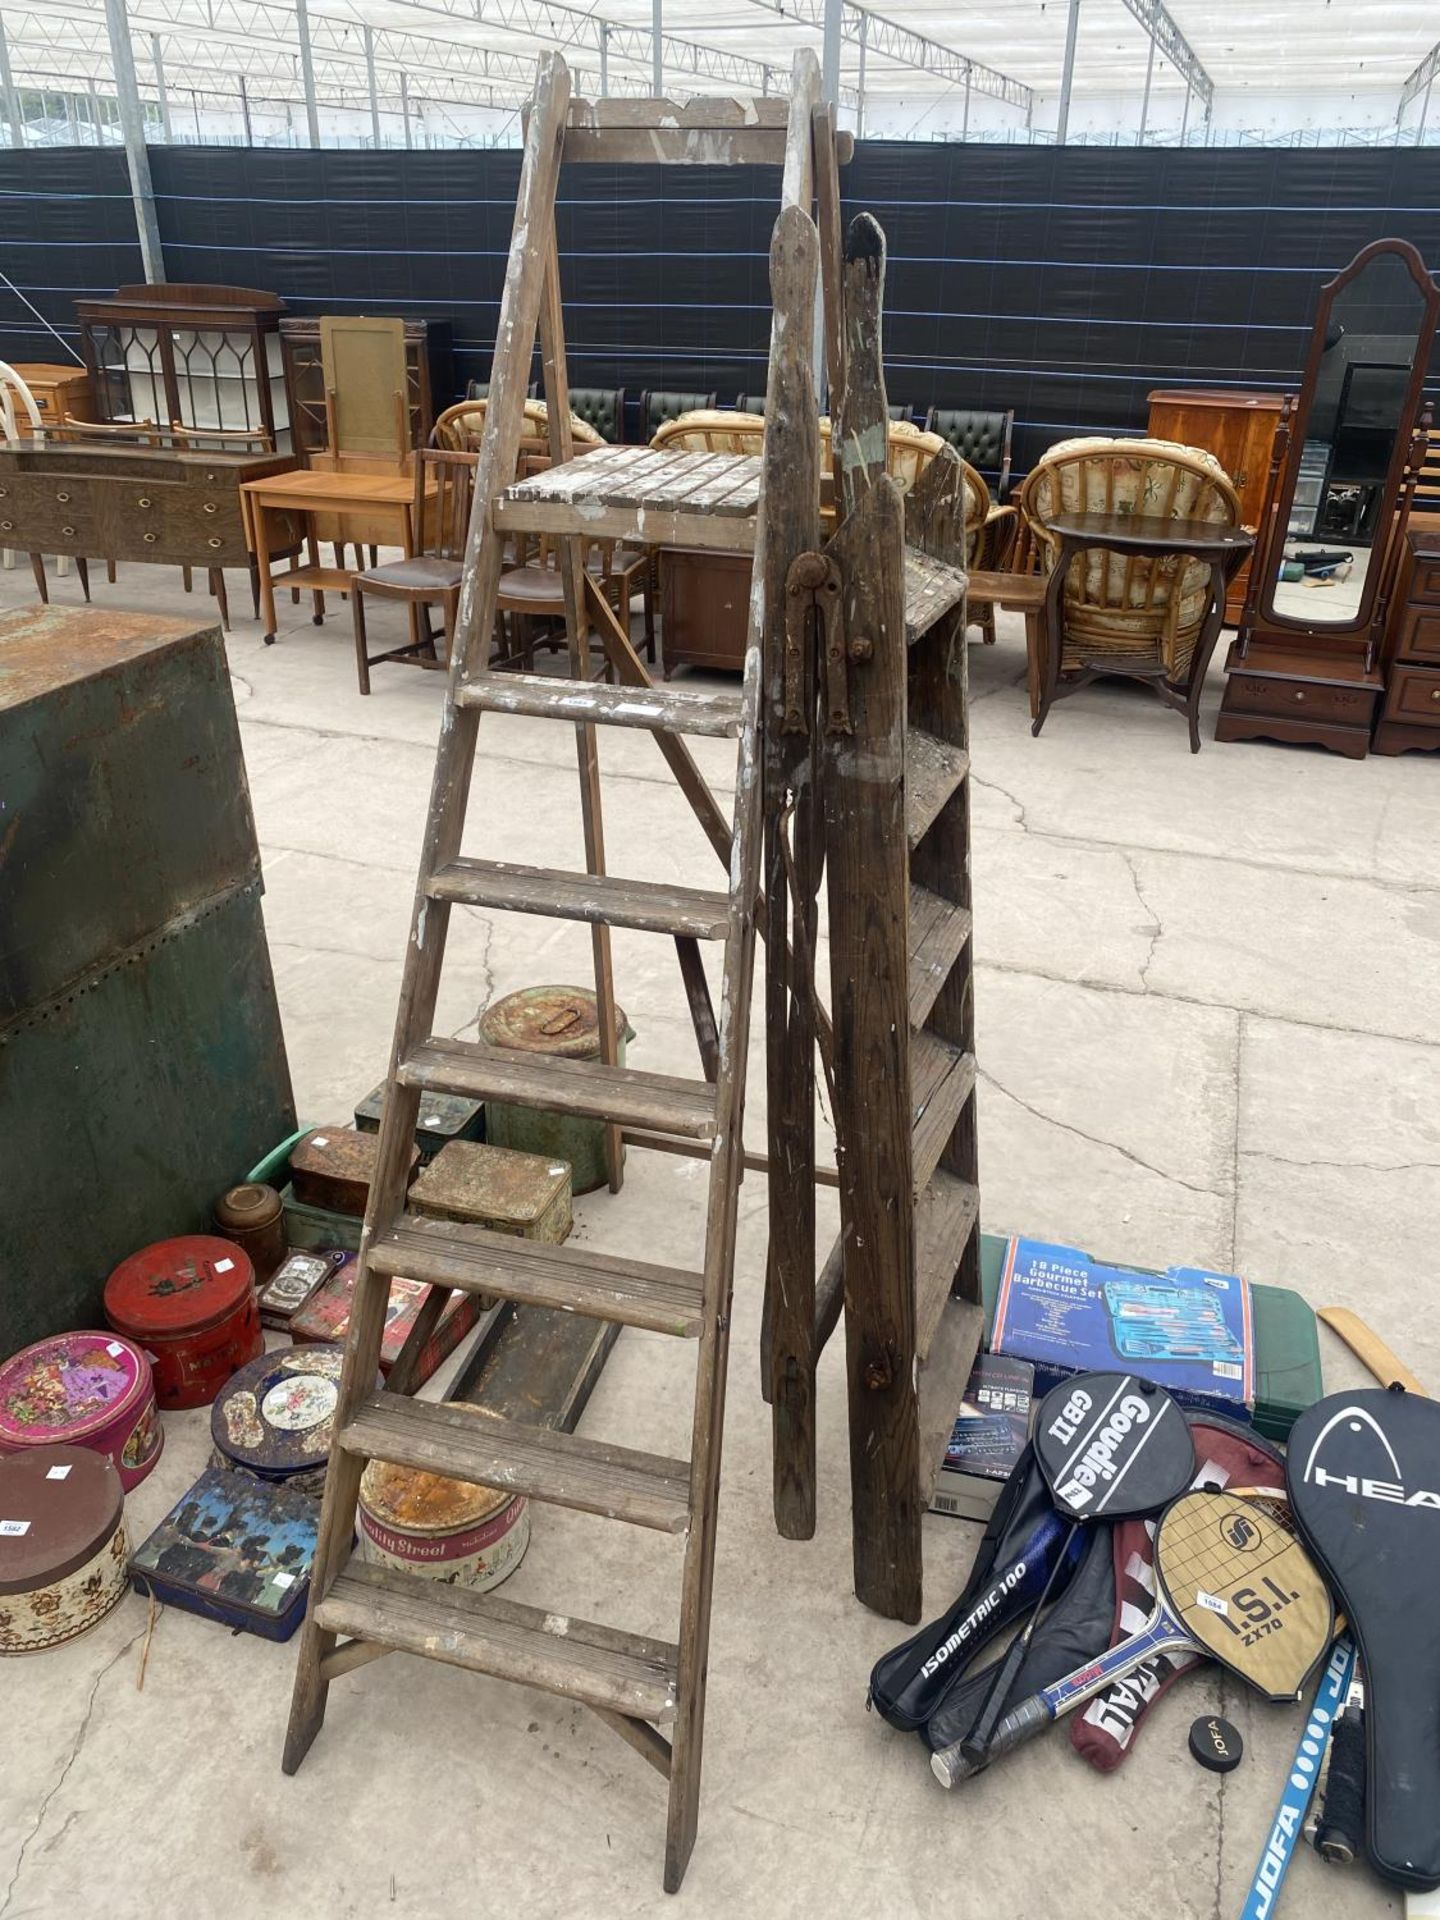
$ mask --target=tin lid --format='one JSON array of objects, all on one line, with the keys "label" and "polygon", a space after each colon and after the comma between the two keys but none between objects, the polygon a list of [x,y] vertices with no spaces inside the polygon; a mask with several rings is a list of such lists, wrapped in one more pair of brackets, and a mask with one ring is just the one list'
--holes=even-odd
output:
[{"label": "tin lid", "polygon": [[343,1125],[330,1125],[315,1129],[293,1149],[290,1160],[291,1173],[301,1172],[366,1183],[373,1177],[378,1151],[378,1135]]},{"label": "tin lid", "polygon": [[138,1348],[116,1334],[99,1331],[83,1331],[49,1337],[22,1350],[0,1366],[0,1452],[37,1445],[79,1442],[103,1429],[130,1408],[150,1399],[153,1389],[149,1362]]},{"label": "tin lid", "polygon": [[108,1278],[104,1291],[105,1316],[120,1329],[140,1339],[199,1331],[227,1318],[244,1300],[254,1285],[254,1270],[248,1255],[235,1243],[215,1236],[187,1235],[153,1243],[123,1260]]},{"label": "tin lid", "polygon": [[[510,1491],[489,1488],[375,1459],[366,1468],[361,1481],[359,1499],[362,1510],[377,1524],[413,1535],[448,1535],[473,1527],[516,1498]],[[495,1418],[488,1410],[459,1401],[444,1403],[479,1418]]]},{"label": "tin lid", "polygon": [[114,1534],[122,1516],[124,1495],[119,1475],[107,1457],[90,1449],[68,1446],[42,1446],[0,1460],[0,1594],[30,1591],[55,1582],[89,1562]]},{"label": "tin lid", "polygon": [[408,1201],[417,1210],[433,1208],[451,1216],[487,1222],[532,1223],[546,1216],[558,1193],[571,1182],[572,1170],[569,1161],[481,1143],[450,1141],[412,1183]]},{"label": "tin lid", "polygon": [[302,1345],[267,1353],[238,1370],[223,1387],[211,1410],[212,1440],[223,1455],[266,1475],[283,1476],[320,1465],[329,1455],[344,1349],[326,1345]]},{"label": "tin lid", "polygon": [[[599,1056],[599,1021],[594,991],[570,986],[554,985],[527,988],[506,996],[481,1012],[478,1022],[479,1039],[490,1046],[574,1059],[593,1059]],[[631,1038],[627,1017],[618,1004],[615,1009],[617,1040]]]},{"label": "tin lid", "polygon": [[279,1193],[271,1186],[256,1182],[246,1182],[231,1188],[217,1201],[214,1211],[215,1223],[222,1228],[241,1231],[262,1229],[278,1218],[283,1208]]}]

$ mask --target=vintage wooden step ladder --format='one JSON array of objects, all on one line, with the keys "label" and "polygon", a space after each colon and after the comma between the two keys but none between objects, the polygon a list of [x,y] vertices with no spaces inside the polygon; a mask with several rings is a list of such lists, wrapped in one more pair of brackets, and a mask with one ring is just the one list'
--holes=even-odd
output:
[{"label": "vintage wooden step ladder", "polygon": [[[801,538],[795,503],[816,510],[819,470],[811,353],[819,256],[810,207],[819,74],[813,54],[799,55],[792,101],[571,104],[564,61],[544,56],[529,117],[454,646],[327,1480],[309,1612],[303,1630],[283,1767],[297,1769],[321,1725],[332,1680],[395,1648],[547,1689],[588,1705],[670,1780],[665,1887],[680,1886],[696,1833],[751,985],[760,859],[760,646]],[[610,448],[573,461],[553,209],[560,159],[772,162],[785,170],[771,266],[775,303],[764,456],[755,459]],[[579,1437],[487,1420],[374,1389],[389,1280],[398,1274],[433,1283],[415,1339],[433,1325],[453,1289],[571,1310],[697,1343],[690,1459],[667,1459]],[[621,1139],[710,1159],[703,1259],[693,1272],[529,1242],[405,1213],[405,1168],[423,1089],[458,1091],[606,1121],[612,1186],[619,1187]],[[349,1556],[361,1471],[377,1457],[684,1537],[677,1643],[669,1644],[532,1606],[399,1574]],[[528,1060],[431,1033],[450,910],[457,902],[591,923],[603,1054],[600,1061]],[[748,667],[739,697],[655,687],[583,561],[583,538],[626,538],[755,551]],[[459,851],[481,715],[487,710],[572,722],[577,739],[587,872],[569,873],[467,858]],[[606,875],[595,730],[604,724],[650,730],[729,873],[725,892],[645,884]],[[705,1074],[694,1082],[617,1066],[609,927],[668,932],[676,942]],[[570,679],[489,672],[487,663],[506,538],[538,531],[559,539],[570,645]],[[524,395],[539,329],[553,466],[516,484]],[[686,733],[735,739],[738,759],[733,817],[726,819],[683,744]],[[723,984],[717,1021],[699,960],[700,939],[724,942]],[[594,685],[588,666],[592,626],[621,685]]]}]

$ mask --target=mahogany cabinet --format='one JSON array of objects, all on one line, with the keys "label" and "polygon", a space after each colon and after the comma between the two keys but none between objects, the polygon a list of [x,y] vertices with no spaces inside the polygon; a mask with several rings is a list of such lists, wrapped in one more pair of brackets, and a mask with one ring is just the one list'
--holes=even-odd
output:
[{"label": "mahogany cabinet", "polygon": [[752,565],[751,555],[664,547],[658,555],[662,624],[661,643],[664,677],[669,678],[675,666],[684,664],[743,673],[747,645]]},{"label": "mahogany cabinet", "polygon": [[[281,319],[279,329],[295,450],[307,463],[311,455],[330,451],[330,434],[322,344],[321,316],[300,316]],[[426,445],[437,414],[450,404],[454,396],[452,329],[446,322],[407,320],[403,323],[409,414],[408,444],[411,448]]]},{"label": "mahogany cabinet", "polygon": [[[1191,390],[1157,390],[1149,393],[1149,436],[1210,451],[1220,462],[1239,493],[1241,524],[1258,532],[1266,508],[1275,436],[1284,402],[1279,394],[1242,390],[1197,389]],[[1251,563],[1248,557],[1229,584],[1226,599],[1226,625],[1238,624],[1245,602]]]},{"label": "mahogany cabinet", "polygon": [[1386,644],[1386,692],[1371,749],[1381,755],[1395,755],[1411,749],[1440,750],[1440,515],[1412,513],[1407,528]]}]

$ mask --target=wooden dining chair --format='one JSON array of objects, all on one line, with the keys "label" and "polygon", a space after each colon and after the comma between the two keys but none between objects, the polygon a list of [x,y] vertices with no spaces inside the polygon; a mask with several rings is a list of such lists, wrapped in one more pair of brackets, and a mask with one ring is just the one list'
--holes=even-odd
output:
[{"label": "wooden dining chair", "polygon": [[[446,667],[457,614],[477,457],[473,452],[441,448],[417,450],[414,463],[414,521],[424,551],[417,555],[371,567],[354,575],[350,585],[359,690],[363,696],[371,692],[369,668],[389,660],[436,670]],[[368,650],[364,604],[367,595],[399,602],[416,611],[419,633],[404,645],[371,655]],[[429,615],[435,605],[441,608],[445,648],[438,650]],[[436,491],[427,498],[427,483],[434,481]]]}]

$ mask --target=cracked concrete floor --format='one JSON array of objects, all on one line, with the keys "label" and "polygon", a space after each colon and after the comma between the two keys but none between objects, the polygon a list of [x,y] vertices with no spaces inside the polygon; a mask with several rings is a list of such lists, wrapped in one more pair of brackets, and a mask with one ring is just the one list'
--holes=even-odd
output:
[{"label": "cracked concrete floor", "polygon": [[[1020,634],[1003,619],[997,648],[971,647],[983,1217],[1133,1262],[1210,1262],[1357,1308],[1427,1380],[1440,1385],[1440,1322],[1417,1307],[1440,1191],[1440,787],[1428,758],[1348,762],[1313,752],[1211,741],[1192,759],[1179,720],[1130,687],[1098,688],[1056,710],[1038,743],[1027,733]],[[0,1805],[0,1916],[222,1916],[257,1903],[301,1916],[659,1914],[664,1797],[655,1777],[583,1709],[397,1655],[336,1683],[326,1727],[294,1780],[278,1771],[293,1652],[174,1612],[161,1615],[137,1691],[147,1609],[133,1595],[89,1639],[5,1669]],[[920,1749],[862,1711],[868,1666],[900,1635],[850,1596],[842,1358],[834,1346],[822,1370],[820,1528],[811,1543],[782,1543],[770,1524],[768,1421],[755,1389],[766,1189],[753,1176],[742,1206],[701,1829],[681,1900],[693,1913],[976,1917],[1064,1912],[1073,1920],[1223,1920],[1239,1911],[1300,1722],[1211,1674],[1189,1676],[1157,1708],[1126,1768],[1101,1779],[1053,1735],[950,1799],[933,1786]],[[280,645],[263,649],[255,622],[238,620],[229,648],[267,879],[266,913],[299,1104],[313,1122],[341,1119],[383,1071],[436,732],[439,686],[430,676],[379,667],[371,699],[357,697],[344,607],[320,631],[287,603]],[[673,1626],[674,1545],[585,1517],[544,1512],[512,1592],[647,1632]],[[580,858],[571,738],[546,723],[488,719],[466,844],[524,862]],[[715,885],[714,861],[647,737],[603,736],[610,857],[615,871]],[[439,1024],[459,1032],[489,995],[545,979],[585,979],[588,939],[580,928],[458,915]],[[579,1202],[576,1235],[654,1258],[693,1257],[704,1190],[696,1164],[632,1154],[625,1194]],[[687,1450],[689,1356],[627,1330],[586,1414],[586,1431],[661,1451]],[[616,937],[618,989],[637,1029],[634,1064],[690,1074],[694,1048],[665,942]],[[1294,1866],[1281,1911],[1344,1920],[1397,1910],[1367,1872],[1330,1873],[1307,1855]],[[161,1468],[129,1499],[131,1531],[142,1538],[205,1461],[206,1419],[169,1415]],[[1245,1764],[1225,1781],[1199,1771],[1184,1750],[1190,1718],[1218,1705],[1242,1727]],[[927,1521],[927,1596],[932,1612],[953,1598],[977,1539],[968,1523]],[[127,567],[99,604],[206,615],[171,573]],[[724,743],[696,741],[697,758],[722,788],[731,771]],[[763,1139],[763,1069],[755,1051],[747,1132]],[[1329,1384],[1363,1377],[1326,1334]],[[0,575],[0,600],[28,597],[19,572]]]}]

